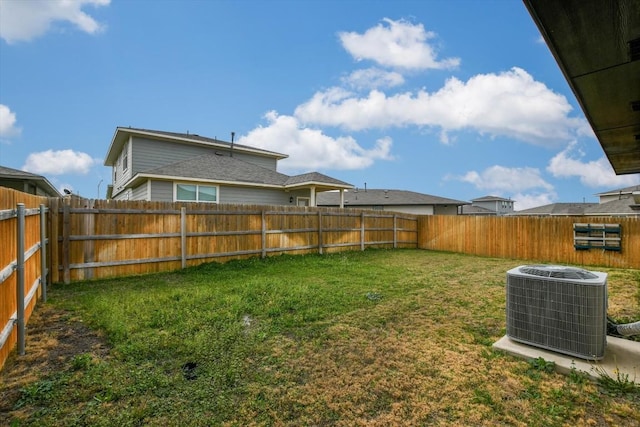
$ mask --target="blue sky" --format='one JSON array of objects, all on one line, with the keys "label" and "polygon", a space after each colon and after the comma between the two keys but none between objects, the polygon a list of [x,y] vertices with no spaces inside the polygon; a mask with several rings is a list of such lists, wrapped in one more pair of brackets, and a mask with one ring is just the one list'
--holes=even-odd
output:
[{"label": "blue sky", "polygon": [[514,199],[517,210],[554,202],[596,201],[596,193],[640,183],[640,175],[615,175],[556,63],[521,1],[486,1],[242,0],[235,1],[159,0],[0,0],[0,165],[44,175],[55,185],[89,198],[103,197],[112,172],[102,164],[117,125],[197,134],[229,141],[233,130],[236,142],[288,154],[289,158],[278,163],[280,172],[291,174],[318,171],[360,187],[407,190],[467,201],[490,194]]}]

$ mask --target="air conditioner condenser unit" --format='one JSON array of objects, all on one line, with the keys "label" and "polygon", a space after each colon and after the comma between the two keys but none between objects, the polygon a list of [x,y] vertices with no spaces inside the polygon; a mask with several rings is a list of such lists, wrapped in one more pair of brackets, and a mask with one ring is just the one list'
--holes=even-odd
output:
[{"label": "air conditioner condenser unit", "polygon": [[607,273],[593,272],[577,268],[553,265],[523,265],[507,271],[506,298],[506,314],[507,336],[513,340],[538,347],[588,360],[599,360],[603,358],[606,345],[607,319]]}]

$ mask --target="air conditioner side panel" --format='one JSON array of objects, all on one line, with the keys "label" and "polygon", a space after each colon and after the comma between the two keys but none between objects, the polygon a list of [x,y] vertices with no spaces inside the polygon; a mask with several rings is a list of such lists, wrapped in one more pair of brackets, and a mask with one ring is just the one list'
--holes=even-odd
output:
[{"label": "air conditioner side panel", "polygon": [[598,360],[603,358],[606,345],[606,310],[607,292],[606,279],[599,285],[577,283],[576,281],[562,281],[545,278],[522,276],[507,274],[506,308],[507,314],[507,336],[516,341],[589,360]]}]

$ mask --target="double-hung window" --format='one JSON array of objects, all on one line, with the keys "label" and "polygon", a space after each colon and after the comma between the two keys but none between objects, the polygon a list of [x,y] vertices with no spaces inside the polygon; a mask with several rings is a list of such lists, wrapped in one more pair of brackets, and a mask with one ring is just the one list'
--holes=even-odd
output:
[{"label": "double-hung window", "polygon": [[177,183],[175,186],[175,201],[184,201],[217,203],[218,199],[217,197],[218,191],[218,186],[211,186],[195,184],[187,184]]}]

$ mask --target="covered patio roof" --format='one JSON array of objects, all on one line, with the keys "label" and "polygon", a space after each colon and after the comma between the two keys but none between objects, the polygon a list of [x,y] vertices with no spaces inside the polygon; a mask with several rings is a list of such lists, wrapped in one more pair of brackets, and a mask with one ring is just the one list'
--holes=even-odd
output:
[{"label": "covered patio roof", "polygon": [[523,0],[569,84],[616,174],[640,173],[640,0],[603,1],[599,0],[564,0],[560,1],[538,0]]}]

